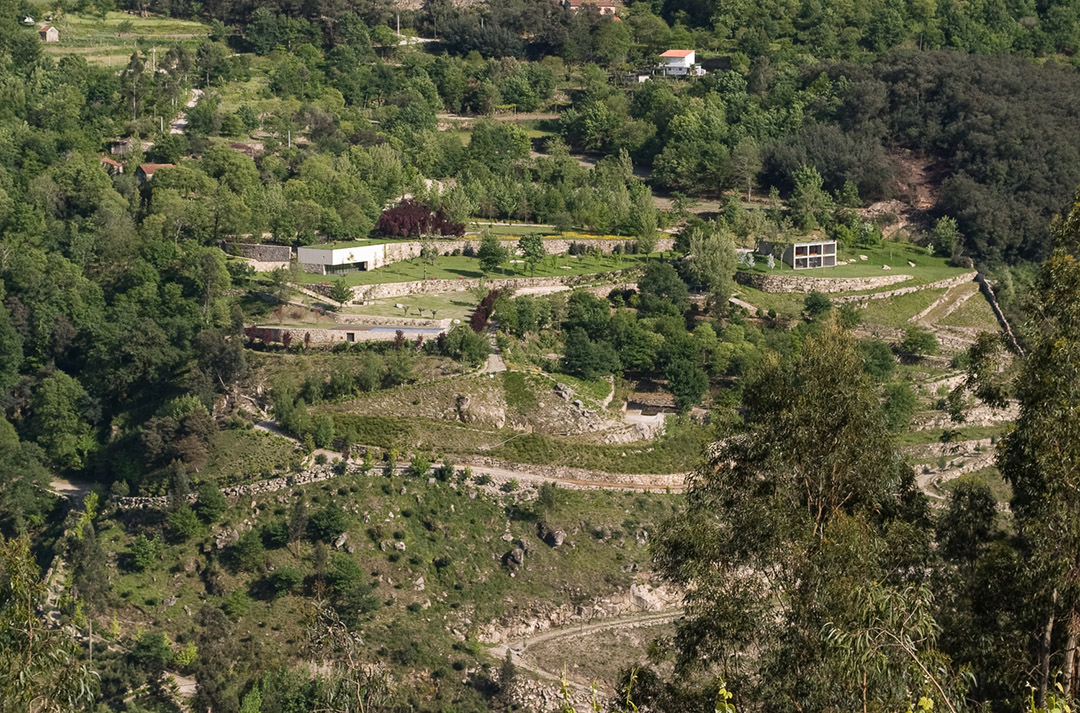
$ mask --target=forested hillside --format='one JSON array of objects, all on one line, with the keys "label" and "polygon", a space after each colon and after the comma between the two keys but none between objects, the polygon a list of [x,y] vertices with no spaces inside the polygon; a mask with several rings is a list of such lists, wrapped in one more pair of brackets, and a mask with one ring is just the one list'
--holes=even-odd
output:
[{"label": "forested hillside", "polygon": [[[0,0],[0,713],[37,711],[269,713],[311,711],[698,710],[1063,711],[1080,696],[1075,362],[1080,208],[1080,7],[1076,2],[763,0],[314,2]],[[694,72],[665,75],[661,52],[695,50]],[[606,645],[592,634],[628,637],[641,627],[636,644]]]}]

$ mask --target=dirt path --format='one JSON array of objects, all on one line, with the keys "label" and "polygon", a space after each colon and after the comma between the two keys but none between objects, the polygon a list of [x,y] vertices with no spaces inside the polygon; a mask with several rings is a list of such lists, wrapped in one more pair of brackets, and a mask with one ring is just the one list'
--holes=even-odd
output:
[{"label": "dirt path", "polygon": [[[561,669],[556,670],[540,661],[533,661],[531,657],[527,657],[529,648],[538,644],[587,636],[611,630],[657,625],[671,622],[682,616],[684,610],[679,609],[661,612],[648,612],[633,616],[599,621],[594,623],[551,629],[525,638],[512,640],[492,647],[489,652],[500,660],[509,652],[515,665],[546,681],[562,685],[563,673]],[[567,678],[567,685],[575,694],[592,695],[591,687]]]},{"label": "dirt path", "polygon": [[[181,111],[175,119],[170,122],[169,134],[183,134],[188,126],[187,116],[185,111]],[[204,93],[202,89],[193,88],[191,97],[184,106],[189,109],[194,107]]]}]

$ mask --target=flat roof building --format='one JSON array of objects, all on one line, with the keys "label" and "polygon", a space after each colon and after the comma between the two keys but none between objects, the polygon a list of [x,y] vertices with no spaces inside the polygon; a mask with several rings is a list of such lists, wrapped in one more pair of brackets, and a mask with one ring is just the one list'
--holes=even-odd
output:
[{"label": "flat roof building", "polygon": [[795,269],[804,269],[824,267],[834,267],[837,263],[837,244],[835,240],[818,240],[814,241],[795,242],[788,245],[782,255],[782,261]]},{"label": "flat roof building", "polygon": [[386,249],[385,243],[370,241],[357,241],[349,243],[342,243],[319,246],[301,247],[297,249],[297,258],[305,272],[328,275],[340,275],[354,272],[371,270],[387,264]]}]

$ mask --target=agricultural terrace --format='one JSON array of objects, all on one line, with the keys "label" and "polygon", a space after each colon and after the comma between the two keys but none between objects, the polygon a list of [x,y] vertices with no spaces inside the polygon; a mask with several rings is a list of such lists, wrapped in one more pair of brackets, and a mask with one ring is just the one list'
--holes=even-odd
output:
[{"label": "agricultural terrace", "polygon": [[55,58],[68,55],[78,55],[91,63],[122,67],[136,49],[152,55],[155,46],[160,59],[172,46],[181,45],[193,49],[201,39],[209,34],[209,27],[202,23],[159,16],[142,17],[126,12],[107,12],[104,18],[68,13],[43,6],[37,11],[42,20],[51,13],[55,19],[49,23],[60,31],[60,42],[43,44],[43,50]]}]

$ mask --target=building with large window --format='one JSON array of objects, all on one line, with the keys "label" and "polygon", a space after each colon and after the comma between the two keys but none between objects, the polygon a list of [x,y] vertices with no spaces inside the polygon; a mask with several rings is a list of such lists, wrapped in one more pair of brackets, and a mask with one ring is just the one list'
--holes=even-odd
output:
[{"label": "building with large window", "polygon": [[783,262],[795,269],[804,269],[837,266],[837,244],[835,240],[818,240],[805,242],[795,242],[788,245],[784,251],[781,258]]},{"label": "building with large window", "polygon": [[338,275],[370,270],[388,264],[385,243],[367,240],[362,240],[353,242],[297,248],[297,258],[304,271],[317,274]]},{"label": "building with large window", "polygon": [[696,54],[695,50],[670,49],[659,55],[662,61],[658,66],[659,73],[665,76],[702,76],[706,73],[696,62]]}]

